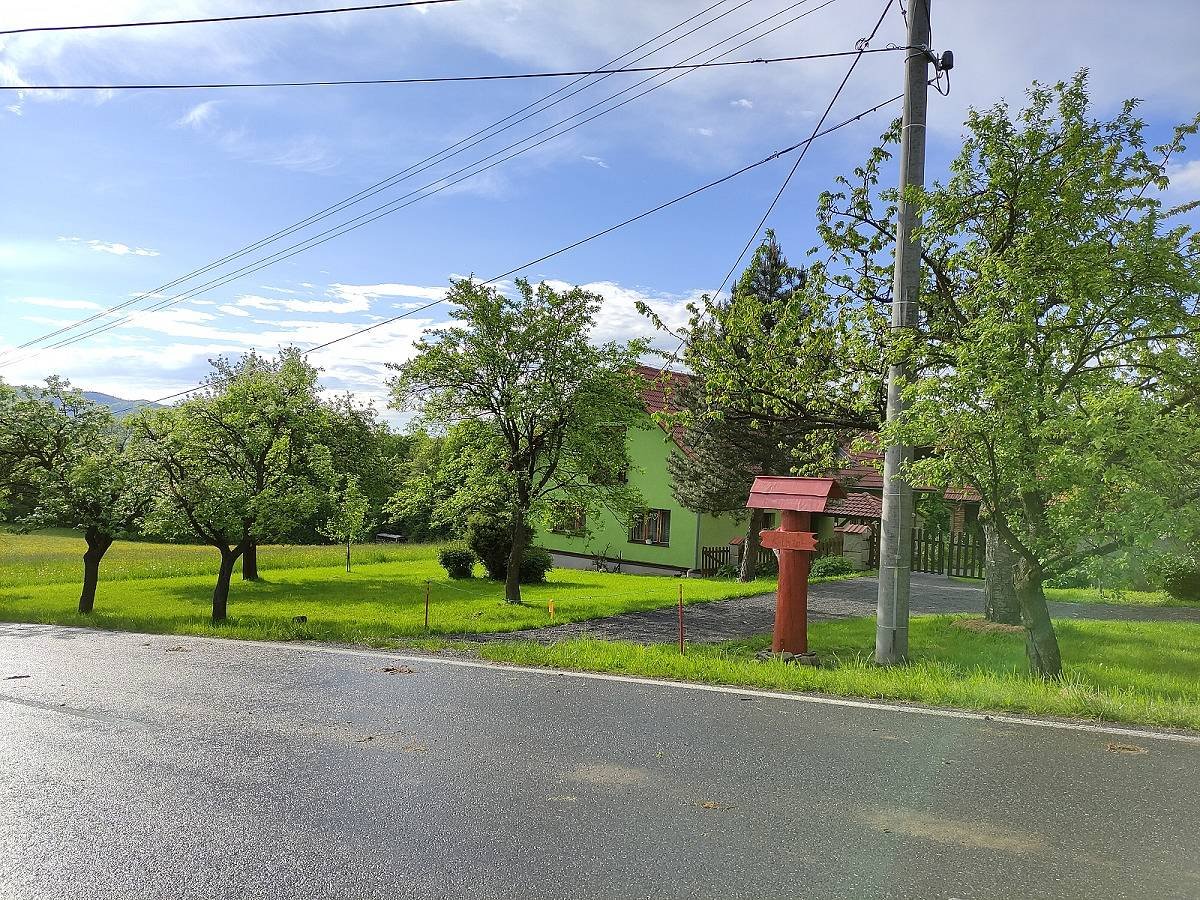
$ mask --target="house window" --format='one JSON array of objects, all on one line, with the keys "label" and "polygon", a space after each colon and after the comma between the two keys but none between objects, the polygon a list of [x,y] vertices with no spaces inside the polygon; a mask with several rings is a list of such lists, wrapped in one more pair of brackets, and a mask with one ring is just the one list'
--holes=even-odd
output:
[{"label": "house window", "polygon": [[573,536],[579,536],[587,533],[586,512],[582,507],[564,507],[554,510],[553,521],[551,531],[557,534]]},{"label": "house window", "polygon": [[670,528],[670,511],[662,509],[643,509],[635,512],[633,516],[629,534],[629,541],[633,543],[640,543],[669,546]]}]

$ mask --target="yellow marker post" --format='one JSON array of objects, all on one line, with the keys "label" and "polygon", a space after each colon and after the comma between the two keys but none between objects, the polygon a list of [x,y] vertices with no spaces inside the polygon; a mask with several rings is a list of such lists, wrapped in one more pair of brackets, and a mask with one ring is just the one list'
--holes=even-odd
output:
[{"label": "yellow marker post", "polygon": [[555,618],[555,601],[552,599],[548,599],[548,612],[550,620]]}]

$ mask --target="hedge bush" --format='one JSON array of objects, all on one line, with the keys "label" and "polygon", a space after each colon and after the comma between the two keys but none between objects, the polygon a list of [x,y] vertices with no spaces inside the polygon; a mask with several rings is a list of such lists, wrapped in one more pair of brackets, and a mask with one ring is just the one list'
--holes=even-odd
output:
[{"label": "hedge bush", "polygon": [[545,582],[547,573],[553,566],[551,554],[542,548],[530,547],[525,550],[520,568],[520,582],[527,584]]},{"label": "hedge bush", "polygon": [[1200,561],[1193,558],[1181,558],[1168,562],[1163,569],[1163,588],[1174,598],[1180,600],[1193,600],[1200,599]]},{"label": "hedge bush", "polygon": [[473,571],[476,560],[476,555],[469,547],[462,543],[455,543],[439,548],[438,555],[439,562],[451,579],[467,579],[473,577]]},{"label": "hedge bush", "polygon": [[816,558],[812,563],[809,577],[826,577],[850,574],[857,571],[851,561],[843,556],[827,556]]}]

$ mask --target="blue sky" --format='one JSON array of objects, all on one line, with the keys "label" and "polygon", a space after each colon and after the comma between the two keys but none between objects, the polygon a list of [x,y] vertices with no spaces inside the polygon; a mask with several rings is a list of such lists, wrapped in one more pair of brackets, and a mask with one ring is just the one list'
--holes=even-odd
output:
[{"label": "blue sky", "polygon": [[[531,81],[518,83],[117,93],[13,92],[0,98],[0,314],[0,351],[176,278],[383,179],[560,86]],[[1,368],[0,376],[18,384],[59,372],[83,387],[131,398],[156,398],[195,384],[214,353],[313,345],[441,295],[450,277],[472,273],[488,278],[806,137],[849,62],[836,60],[697,71],[505,164],[329,243],[93,339]],[[511,72],[596,67],[714,1],[465,0],[435,7],[277,21],[0,37],[0,83],[334,79]],[[1200,58],[1192,44],[1200,28],[1200,7],[1189,1],[1146,0],[1133,15],[1116,2],[933,0],[934,48],[956,51],[952,96],[931,96],[929,177],[937,178],[955,149],[966,107],[1019,98],[1031,79],[1053,81],[1090,66],[1095,100],[1105,112],[1127,95],[1145,98],[1143,112],[1158,139],[1199,108]],[[529,277],[590,286],[606,296],[599,336],[625,338],[650,332],[632,306],[643,298],[675,323],[688,299],[718,286],[791,164],[778,162],[524,273]],[[811,243],[814,196],[864,156],[890,116],[884,112],[815,144],[770,222],[795,261]],[[69,2],[6,2],[3,28],[311,8],[315,3],[216,0]],[[437,308],[314,355],[327,386],[383,401],[384,361],[405,359],[420,332],[445,318]],[[840,0],[728,57],[745,58],[850,49],[878,17],[883,0]],[[614,76],[530,121],[381,195],[326,225],[410,191],[648,76]],[[730,13],[646,61],[672,64],[792,4],[793,0],[728,0],[699,22]],[[901,53],[865,57],[830,118],[834,123],[900,91]],[[1174,200],[1200,197],[1200,142],[1172,166]],[[873,46],[903,41],[903,22],[894,7]],[[818,4],[812,0],[772,20],[773,25]]]}]

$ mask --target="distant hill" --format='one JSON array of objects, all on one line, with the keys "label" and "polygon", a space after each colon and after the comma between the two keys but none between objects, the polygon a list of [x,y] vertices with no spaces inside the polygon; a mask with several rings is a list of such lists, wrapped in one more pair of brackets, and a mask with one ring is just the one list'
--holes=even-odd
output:
[{"label": "distant hill", "polygon": [[116,414],[127,414],[141,408],[149,406],[154,407],[160,407],[164,405],[145,400],[127,400],[100,392],[90,391],[81,391],[84,397],[98,404],[106,406]]}]

